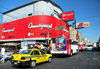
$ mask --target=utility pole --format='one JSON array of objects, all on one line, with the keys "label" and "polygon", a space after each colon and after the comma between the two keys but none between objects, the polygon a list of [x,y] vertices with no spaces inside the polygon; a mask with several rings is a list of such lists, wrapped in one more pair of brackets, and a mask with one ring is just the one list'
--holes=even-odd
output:
[{"label": "utility pole", "polygon": [[47,41],[49,45],[49,24],[47,24],[48,26],[48,38]]}]

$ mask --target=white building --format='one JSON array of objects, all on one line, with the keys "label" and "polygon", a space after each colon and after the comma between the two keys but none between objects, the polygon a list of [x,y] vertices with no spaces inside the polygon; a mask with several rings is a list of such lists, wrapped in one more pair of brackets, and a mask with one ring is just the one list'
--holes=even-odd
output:
[{"label": "white building", "polygon": [[35,15],[48,15],[53,16],[59,19],[61,19],[61,17],[60,16],[63,11],[62,10],[58,5],[53,2],[49,0],[38,0],[33,2],[20,6],[15,8],[11,10],[7,11],[3,13],[3,23],[9,22],[20,19]]}]

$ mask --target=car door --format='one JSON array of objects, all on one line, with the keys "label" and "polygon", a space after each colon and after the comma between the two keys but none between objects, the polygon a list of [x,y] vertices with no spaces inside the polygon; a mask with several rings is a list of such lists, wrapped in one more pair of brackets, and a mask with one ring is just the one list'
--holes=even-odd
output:
[{"label": "car door", "polygon": [[42,56],[41,57],[40,52],[37,50],[34,50],[33,52],[34,56],[36,59],[36,63],[38,63],[42,62],[42,58],[41,60]]},{"label": "car door", "polygon": [[44,51],[40,50],[40,51],[42,58],[41,57],[42,61],[43,62],[48,60],[47,57],[46,53]]}]

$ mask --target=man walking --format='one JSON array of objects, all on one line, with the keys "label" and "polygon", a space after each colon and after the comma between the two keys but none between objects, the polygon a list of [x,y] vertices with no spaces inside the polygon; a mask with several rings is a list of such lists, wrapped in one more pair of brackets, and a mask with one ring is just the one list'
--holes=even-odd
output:
[{"label": "man walking", "polygon": [[5,47],[1,48],[1,56],[2,54],[1,62],[4,63],[5,61],[5,48],[3,48]]}]

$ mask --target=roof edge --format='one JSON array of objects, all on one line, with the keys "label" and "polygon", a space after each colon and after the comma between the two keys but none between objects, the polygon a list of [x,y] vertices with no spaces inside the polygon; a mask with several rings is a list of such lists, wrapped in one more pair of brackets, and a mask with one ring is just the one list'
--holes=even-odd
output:
[{"label": "roof edge", "polygon": [[[31,2],[18,7],[12,9],[5,12],[3,12],[3,15],[15,10],[21,8],[25,6],[30,5],[39,1],[33,1],[35,2]],[[57,7],[63,12],[62,8],[58,5],[50,0],[48,0],[48,1]],[[44,0],[39,0],[42,1]]]}]

